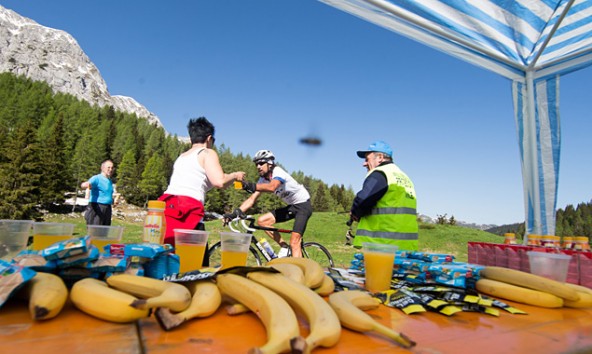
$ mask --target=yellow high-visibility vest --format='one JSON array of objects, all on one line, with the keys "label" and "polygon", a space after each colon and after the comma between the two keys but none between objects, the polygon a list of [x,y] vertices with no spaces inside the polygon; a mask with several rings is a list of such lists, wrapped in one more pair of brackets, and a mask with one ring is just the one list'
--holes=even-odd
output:
[{"label": "yellow high-visibility vest", "polygon": [[361,247],[364,242],[392,244],[399,246],[399,250],[407,250],[416,251],[418,247],[418,227],[416,205],[416,198],[414,186],[408,176],[393,163],[379,166],[372,170],[367,175],[378,170],[384,173],[387,179],[388,189],[384,196],[380,199],[369,214],[361,217],[359,221],[354,242],[354,247]]}]

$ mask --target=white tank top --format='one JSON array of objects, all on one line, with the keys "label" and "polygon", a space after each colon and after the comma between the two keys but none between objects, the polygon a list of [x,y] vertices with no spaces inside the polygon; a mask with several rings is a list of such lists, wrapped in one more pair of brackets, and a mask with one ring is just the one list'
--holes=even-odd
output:
[{"label": "white tank top", "polygon": [[206,175],[205,170],[198,162],[198,155],[206,148],[202,148],[188,154],[179,156],[176,160],[173,167],[173,172],[167,189],[164,193],[166,194],[179,195],[191,197],[205,204],[205,194],[212,186]]}]

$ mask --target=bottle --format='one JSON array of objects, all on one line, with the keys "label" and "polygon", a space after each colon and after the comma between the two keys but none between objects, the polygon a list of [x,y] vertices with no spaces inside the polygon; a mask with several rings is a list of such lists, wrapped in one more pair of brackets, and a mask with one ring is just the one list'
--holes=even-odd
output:
[{"label": "bottle", "polygon": [[166,221],[164,213],[165,208],[166,204],[164,201],[152,200],[148,202],[148,211],[145,219],[143,233],[143,242],[150,243],[156,243],[161,244],[163,243],[166,229]]},{"label": "bottle", "polygon": [[574,245],[574,240],[572,236],[563,236],[563,241],[562,248],[568,250],[573,249]]},{"label": "bottle", "polygon": [[504,236],[505,237],[504,244],[516,244],[515,234],[513,233],[505,233]]},{"label": "bottle", "polygon": [[262,247],[265,251],[271,258],[272,259],[277,258],[277,256],[269,243],[266,239],[262,237],[259,242]]}]

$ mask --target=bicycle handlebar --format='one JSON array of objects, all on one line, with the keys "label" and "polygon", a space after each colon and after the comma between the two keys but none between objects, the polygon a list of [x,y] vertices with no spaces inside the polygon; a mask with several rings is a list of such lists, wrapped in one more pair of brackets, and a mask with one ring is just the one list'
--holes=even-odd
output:
[{"label": "bicycle handlebar", "polygon": [[[274,232],[287,233],[292,233],[292,230],[286,229],[277,228],[261,226],[255,224],[255,218],[249,215],[244,218],[237,217],[229,221],[228,224],[229,228],[234,232],[242,232],[246,231],[252,233],[257,230],[270,231]],[[236,226],[240,224],[242,230]],[[247,221],[249,222],[247,226]]]}]

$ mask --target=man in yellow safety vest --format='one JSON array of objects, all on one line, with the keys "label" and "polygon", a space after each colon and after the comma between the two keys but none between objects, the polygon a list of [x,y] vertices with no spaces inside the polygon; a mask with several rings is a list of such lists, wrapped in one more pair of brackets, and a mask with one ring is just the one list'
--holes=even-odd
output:
[{"label": "man in yellow safety vest", "polygon": [[375,141],[365,150],[357,151],[358,156],[365,159],[363,165],[368,171],[361,190],[357,193],[350,211],[350,217],[355,221],[359,221],[354,242],[354,247],[360,248],[364,242],[369,242],[391,244],[397,245],[400,250],[416,251],[418,247],[418,227],[416,207],[416,196],[413,183],[410,179],[392,160],[392,148],[383,141]]}]

